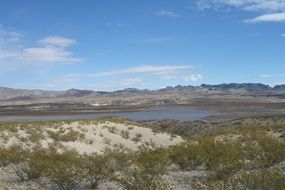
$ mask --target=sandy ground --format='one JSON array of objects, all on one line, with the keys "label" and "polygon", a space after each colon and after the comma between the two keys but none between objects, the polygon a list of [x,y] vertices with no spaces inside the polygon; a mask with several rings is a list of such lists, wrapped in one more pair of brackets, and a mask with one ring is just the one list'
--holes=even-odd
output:
[{"label": "sandy ground", "polygon": [[[135,151],[140,145],[147,143],[152,143],[158,146],[163,146],[165,147],[178,144],[184,141],[181,136],[174,136],[168,133],[156,131],[153,131],[152,129],[132,124],[121,122],[103,121],[105,122],[81,121],[75,121],[73,122],[63,122],[49,125],[45,124],[35,123],[33,125],[25,124],[23,127],[19,122],[19,126],[16,125],[12,127],[6,127],[2,124],[0,132],[0,147],[8,147],[14,145],[19,145],[25,148],[30,149],[37,145],[44,147],[48,147],[49,144],[58,141],[60,145],[58,150],[65,149],[73,149],[82,154],[86,153],[88,154],[96,152],[97,153],[101,153],[106,148],[112,148],[120,145]],[[12,168],[8,166],[9,167],[0,167],[0,190],[27,190],[54,189],[57,187],[51,185],[43,179],[27,181],[21,181],[15,174]],[[71,132],[79,136],[76,140],[58,140],[50,136],[51,132],[63,135],[67,134]],[[114,189],[118,190],[117,186],[109,182],[100,186],[100,190]],[[32,134],[35,136],[40,135],[40,138],[35,142],[32,141]]]},{"label": "sandy ground", "polygon": [[153,143],[158,146],[165,146],[163,147],[174,145],[182,142],[183,140],[180,136],[176,136],[163,132],[155,131],[149,128],[134,125],[110,122],[108,121],[100,123],[84,123],[75,121],[68,123],[64,123],[58,126],[37,126],[35,127],[41,130],[41,138],[35,143],[31,141],[31,127],[22,127],[13,132],[6,130],[1,130],[0,135],[4,138],[0,138],[0,146],[7,147],[14,145],[21,145],[26,148],[30,148],[36,145],[40,145],[43,147],[47,148],[49,144],[57,141],[49,135],[48,132],[58,133],[64,135],[73,132],[77,133],[78,136],[82,137],[75,140],[59,140],[62,148],[73,149],[83,154],[85,153],[89,154],[94,152],[98,153],[102,152],[106,148],[114,147],[121,145],[132,150],[136,150],[137,147],[145,143]]}]

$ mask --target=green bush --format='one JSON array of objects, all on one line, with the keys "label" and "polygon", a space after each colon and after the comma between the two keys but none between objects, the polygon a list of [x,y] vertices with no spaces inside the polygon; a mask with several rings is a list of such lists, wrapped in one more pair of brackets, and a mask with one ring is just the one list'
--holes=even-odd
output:
[{"label": "green bush", "polygon": [[57,142],[61,141],[66,142],[73,141],[73,142],[77,140],[81,140],[85,138],[85,136],[84,134],[79,132],[72,129],[70,129],[70,130],[66,132],[65,130],[61,130],[57,131],[47,130],[47,132],[50,138],[55,139],[53,140]]},{"label": "green bush", "polygon": [[129,139],[130,137],[129,131],[122,130],[121,132],[121,136],[126,139]]},{"label": "green bush", "polygon": [[201,147],[201,158],[207,169],[214,172],[212,177],[214,177],[218,179],[219,180],[226,180],[235,173],[242,168],[241,155],[242,157],[242,148],[240,144],[241,143],[234,143],[236,142],[229,143],[225,143],[211,139],[206,139],[208,140],[201,141],[199,146]]},{"label": "green bush", "polygon": [[0,162],[2,166],[8,166],[12,168],[15,172],[18,177],[23,181],[27,179],[27,176],[23,168],[25,168],[25,163],[28,153],[28,151],[23,150],[22,147],[16,145],[6,148],[1,148],[0,151]]},{"label": "green bush", "polygon": [[86,176],[85,177],[90,186],[91,189],[97,189],[98,185],[105,182],[108,178],[110,171],[111,173],[111,168],[109,167],[110,157],[108,157],[104,155],[93,154],[91,155],[85,155],[84,158],[84,164],[86,172]]},{"label": "green bush", "polygon": [[260,150],[258,151],[259,159],[263,167],[269,167],[279,163],[285,160],[285,143],[277,140],[270,137],[263,137],[259,139],[258,139],[257,143],[258,143]]},{"label": "green bush", "polygon": [[200,151],[201,150],[199,146],[188,142],[186,143],[185,143],[172,147],[169,152],[169,157],[173,163],[179,165],[182,170],[189,169],[195,169],[203,163],[201,158]]},{"label": "green bush", "polygon": [[82,182],[84,178],[85,170],[84,172],[83,158],[76,152],[67,150],[61,153],[57,152],[55,148],[50,147],[49,149],[35,149],[29,156],[27,169],[25,171],[29,176],[34,177],[38,177],[43,176],[47,178],[51,182],[57,185],[59,189],[64,190],[72,190],[77,189]]},{"label": "green bush", "polygon": [[142,190],[140,189],[149,190],[164,190],[169,188],[168,183],[164,180],[162,176],[167,173],[170,164],[170,160],[168,159],[167,154],[165,150],[161,148],[153,149],[143,146],[137,152],[133,153],[130,157],[130,166],[125,168],[122,172],[122,174],[114,176],[115,181],[128,190]]},{"label": "green bush", "polygon": [[142,137],[142,134],[137,134],[139,133],[135,134],[136,135],[132,138],[132,142],[133,141],[136,143],[140,142]]},{"label": "green bush", "polygon": [[242,189],[251,190],[281,190],[285,189],[285,175],[281,172],[284,172],[278,169],[265,169],[267,170],[250,171],[244,172],[230,180],[225,184],[217,183],[208,185],[213,188],[226,187],[223,189],[234,190]]}]

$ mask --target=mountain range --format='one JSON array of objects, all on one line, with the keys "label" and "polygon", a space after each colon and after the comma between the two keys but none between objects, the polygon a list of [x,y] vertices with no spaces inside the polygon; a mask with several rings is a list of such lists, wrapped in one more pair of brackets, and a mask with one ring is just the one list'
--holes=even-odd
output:
[{"label": "mountain range", "polygon": [[259,83],[231,83],[227,84],[223,84],[213,85],[203,84],[199,86],[183,86],[179,85],[174,87],[168,87],[156,90],[129,88],[110,92],[87,90],[71,89],[64,91],[31,90],[25,89],[16,89],[4,87],[0,87],[0,105],[13,105],[47,103],[74,103],[87,104],[93,106],[120,105],[161,104],[180,104],[187,103],[203,99],[204,100],[235,100],[272,101],[281,101],[285,100],[285,85],[277,85],[273,87]]}]

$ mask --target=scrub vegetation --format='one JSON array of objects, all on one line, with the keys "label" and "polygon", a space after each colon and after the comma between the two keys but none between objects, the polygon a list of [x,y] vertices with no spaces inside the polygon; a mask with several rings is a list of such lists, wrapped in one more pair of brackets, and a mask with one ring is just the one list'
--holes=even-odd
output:
[{"label": "scrub vegetation", "polygon": [[[0,150],[0,160],[1,172],[8,171],[18,178],[18,183],[34,183],[34,188],[67,190],[82,189],[104,189],[107,185],[109,189],[143,190],[192,189],[219,189],[230,190],[243,189],[280,190],[285,189],[285,125],[272,124],[262,125],[253,125],[249,123],[247,127],[244,125],[230,129],[219,129],[203,135],[188,136],[186,140],[166,146],[160,145],[151,141],[147,142],[143,141],[145,135],[138,132],[134,122],[118,119],[114,122],[123,123],[126,127],[122,129],[104,121],[101,126],[98,121],[88,121],[97,124],[101,129],[123,140],[136,145],[135,149],[129,148],[121,144],[110,144],[114,146],[105,146],[100,152],[83,152],[65,147],[65,143],[83,143],[89,138],[88,134],[95,130],[84,128],[86,120],[78,122],[82,129],[78,130],[71,127],[73,123],[43,122],[41,126],[54,125],[49,130],[39,127],[39,123],[0,123],[1,136],[7,136],[9,145],[2,143]],[[180,136],[175,134],[168,134],[167,138],[170,143]],[[32,142],[41,142],[44,138],[49,138],[45,146]],[[2,186],[9,188],[9,183],[1,180]],[[165,133],[161,130],[154,138]],[[12,145],[11,137],[17,143]],[[131,125],[133,129],[128,129]],[[151,129],[143,128],[151,131]]]}]

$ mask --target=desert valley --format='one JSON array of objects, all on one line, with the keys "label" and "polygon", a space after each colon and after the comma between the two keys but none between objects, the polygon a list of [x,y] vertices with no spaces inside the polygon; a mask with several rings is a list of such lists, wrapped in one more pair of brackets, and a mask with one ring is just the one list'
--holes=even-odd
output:
[{"label": "desert valley", "polygon": [[285,26],[285,0],[78,0],[0,0],[0,190],[285,190]]}]

